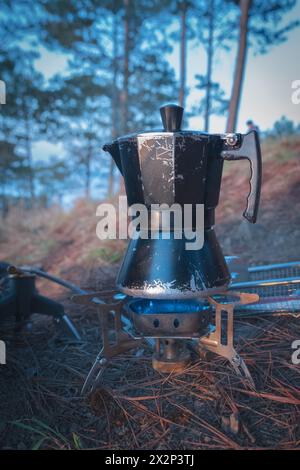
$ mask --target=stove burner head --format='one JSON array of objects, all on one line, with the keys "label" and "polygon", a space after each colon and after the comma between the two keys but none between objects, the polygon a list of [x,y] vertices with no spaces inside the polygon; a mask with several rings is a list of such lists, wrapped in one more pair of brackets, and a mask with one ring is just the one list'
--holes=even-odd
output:
[{"label": "stove burner head", "polygon": [[153,369],[163,373],[180,372],[189,364],[191,358],[190,352],[184,339],[200,338],[209,334],[211,319],[212,321],[212,308],[207,300],[198,300],[194,299],[186,300],[166,300],[134,299],[124,304],[126,311],[132,323],[135,337],[155,339],[155,349],[152,360]]},{"label": "stove burner head", "polygon": [[209,330],[209,325],[211,321],[212,309],[208,301],[204,300],[203,301],[194,299],[186,300],[161,300],[139,299],[133,299],[126,303],[124,307],[128,314],[131,320],[137,335],[142,337],[163,338],[198,338],[207,334]]}]

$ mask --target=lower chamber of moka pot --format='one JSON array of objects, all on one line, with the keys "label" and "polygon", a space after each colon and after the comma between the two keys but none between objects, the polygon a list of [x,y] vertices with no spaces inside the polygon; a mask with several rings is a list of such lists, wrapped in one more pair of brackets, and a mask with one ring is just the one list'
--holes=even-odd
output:
[{"label": "lower chamber of moka pot", "polygon": [[152,360],[153,369],[164,373],[177,372],[182,372],[186,366],[190,363],[191,355],[187,347],[187,340],[202,337],[209,334],[212,314],[212,308],[206,300],[191,299],[187,300],[137,299],[133,299],[125,305],[126,311],[130,318],[137,337],[147,337],[155,340],[155,348]]}]

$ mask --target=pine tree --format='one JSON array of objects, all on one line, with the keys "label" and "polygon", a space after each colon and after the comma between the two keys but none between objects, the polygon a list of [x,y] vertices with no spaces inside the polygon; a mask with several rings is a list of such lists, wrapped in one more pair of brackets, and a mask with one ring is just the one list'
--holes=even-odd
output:
[{"label": "pine tree", "polygon": [[229,132],[235,131],[236,127],[241,96],[243,80],[245,73],[247,50],[251,45],[257,53],[265,53],[274,45],[280,44],[286,40],[288,32],[299,25],[299,21],[293,20],[282,26],[281,21],[285,14],[291,10],[296,4],[296,0],[269,0],[268,2],[261,0],[230,0],[238,6],[240,11],[239,28],[238,44],[235,68],[226,130]]},{"label": "pine tree", "polygon": [[214,81],[214,68],[216,51],[222,50],[228,52],[232,43],[236,38],[234,34],[234,27],[236,19],[236,15],[232,6],[223,0],[207,0],[209,1],[199,2],[194,10],[195,24],[195,35],[198,43],[204,47],[206,57],[205,62],[206,70],[204,74],[196,74],[195,77],[198,82],[196,87],[204,93],[198,104],[194,106],[193,112],[203,114],[204,124],[204,130],[209,133],[210,127],[210,117],[214,114],[221,115],[227,113],[228,100],[220,84]]},{"label": "pine tree", "polygon": [[[61,80],[57,76],[52,85],[57,97],[52,100],[52,113],[47,113],[48,128],[49,122],[57,117],[59,130],[64,126],[69,128],[64,139],[67,148],[77,160],[85,159],[85,181],[86,193],[89,194],[90,164],[98,156],[107,167],[107,156],[100,156],[100,147],[104,142],[117,136],[137,129],[159,124],[159,106],[174,97],[175,83],[175,74],[161,54],[154,51],[167,49],[165,34],[157,34],[158,23],[166,24],[166,8],[169,3],[165,0],[161,2],[146,0],[138,1],[116,0],[112,2],[99,2],[91,0],[79,10],[75,0],[69,2],[45,0],[44,5],[47,16],[44,21],[42,37],[46,45],[69,54],[69,77]],[[110,165],[108,190],[112,194],[114,168]],[[93,93],[96,86],[97,92]]]}]

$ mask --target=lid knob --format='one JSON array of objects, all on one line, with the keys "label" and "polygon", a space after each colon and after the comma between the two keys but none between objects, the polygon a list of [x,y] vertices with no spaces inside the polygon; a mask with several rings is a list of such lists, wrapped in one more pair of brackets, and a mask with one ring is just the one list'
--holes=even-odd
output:
[{"label": "lid knob", "polygon": [[169,132],[174,132],[179,131],[181,130],[181,126],[184,108],[180,106],[172,104],[168,104],[160,108],[161,117],[164,129],[164,131]]}]

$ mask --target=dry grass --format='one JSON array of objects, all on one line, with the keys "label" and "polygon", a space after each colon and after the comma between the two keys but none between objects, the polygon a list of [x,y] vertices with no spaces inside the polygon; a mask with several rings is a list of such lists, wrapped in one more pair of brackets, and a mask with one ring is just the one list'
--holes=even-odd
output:
[{"label": "dry grass", "polygon": [[[99,347],[99,332],[96,316],[92,311],[88,312],[78,308],[73,317],[83,336],[83,342],[78,345],[59,338],[59,333],[48,323],[36,324],[32,333],[11,340],[9,350],[9,363],[3,372],[3,381],[0,388],[1,418],[0,436],[2,448],[39,448],[72,449],[81,448],[122,449],[256,449],[260,448],[300,449],[300,367],[291,363],[291,342],[300,337],[300,322],[294,319],[259,320],[249,323],[237,321],[237,348],[249,367],[256,383],[256,392],[247,389],[224,360],[215,356],[210,360],[195,360],[183,374],[160,375],[151,368],[151,353],[145,345],[144,356],[138,357],[134,351],[117,357],[105,371],[102,383],[94,394],[87,398],[80,397],[79,392],[86,374]],[[239,430],[236,435],[225,424],[231,415],[238,417]]]}]

